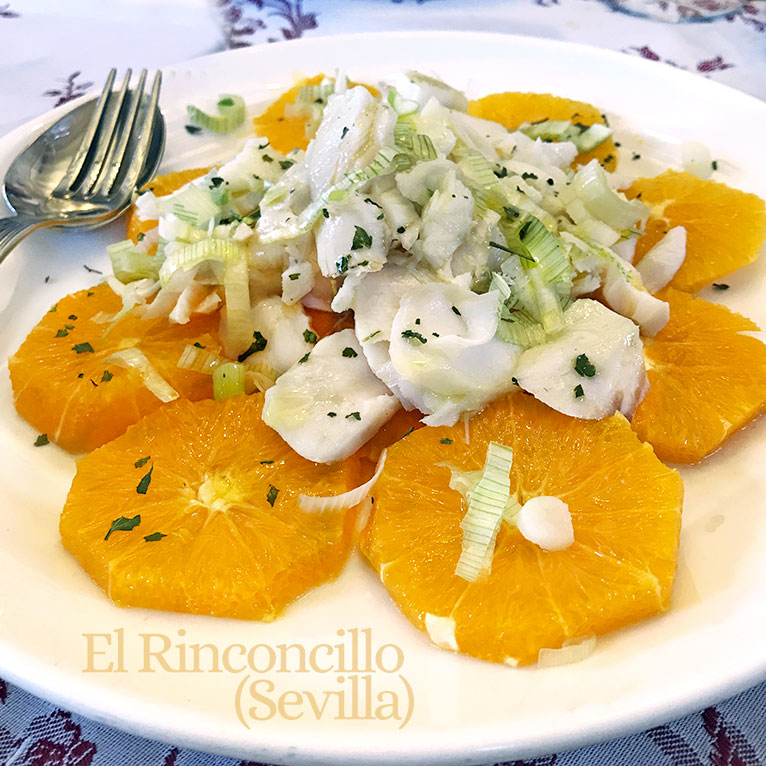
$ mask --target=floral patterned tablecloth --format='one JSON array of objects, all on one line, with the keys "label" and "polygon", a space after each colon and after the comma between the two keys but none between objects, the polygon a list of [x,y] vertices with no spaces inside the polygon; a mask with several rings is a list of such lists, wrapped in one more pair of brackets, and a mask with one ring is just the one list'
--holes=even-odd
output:
[{"label": "floral patterned tablecloth", "polygon": [[[515,0],[491,2],[483,0],[216,0],[208,6],[204,0],[0,0],[0,134],[57,105],[69,101],[103,80],[109,66],[162,66],[221,49],[341,32],[410,29],[466,29],[498,31],[588,43],[695,72],[766,100],[766,0],[749,0],[739,13],[706,23],[663,24],[612,11],[608,0]],[[197,753],[127,735],[58,708],[0,679],[0,766],[258,766],[253,763]],[[563,754],[552,754],[513,764],[522,766],[756,766],[766,763],[766,683],[736,697],[669,724],[633,736]],[[163,31],[162,36],[147,35],[145,17],[150,9],[153,29]],[[679,0],[689,8],[699,0]]]}]

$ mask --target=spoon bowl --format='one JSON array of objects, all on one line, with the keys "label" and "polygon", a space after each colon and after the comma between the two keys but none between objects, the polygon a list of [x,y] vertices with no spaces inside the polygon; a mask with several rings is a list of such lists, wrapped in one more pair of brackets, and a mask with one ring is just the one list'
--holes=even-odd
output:
[{"label": "spoon bowl", "polygon": [[[17,215],[39,218],[51,218],[60,221],[54,228],[77,226],[84,228],[96,228],[114,218],[114,210],[95,200],[77,201],[52,195],[66,174],[96,107],[97,98],[82,104],[69,112],[48,128],[17,156],[6,173],[3,188],[3,195],[8,205]],[[154,127],[146,159],[139,174],[137,184],[139,188],[154,177],[163,154],[166,134],[164,120],[157,106],[155,113]]]}]

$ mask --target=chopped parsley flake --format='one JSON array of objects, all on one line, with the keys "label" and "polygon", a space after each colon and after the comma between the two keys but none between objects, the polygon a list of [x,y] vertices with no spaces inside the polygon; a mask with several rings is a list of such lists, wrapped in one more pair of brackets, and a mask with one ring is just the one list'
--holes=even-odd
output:
[{"label": "chopped parsley flake", "polygon": [[574,394],[576,398],[580,398],[580,397],[584,396],[584,392],[583,388],[581,384],[578,384],[574,389]]},{"label": "chopped parsley flake", "polygon": [[167,536],[167,535],[160,532],[156,532],[151,534],[144,537],[145,542],[154,542],[159,541],[163,538]]},{"label": "chopped parsley flake", "polygon": [[65,329],[59,329],[56,333],[55,337],[65,337],[68,335],[68,331]]},{"label": "chopped parsley flake", "polygon": [[261,466],[262,465],[270,465],[274,463],[274,461],[272,460],[264,460],[260,461]]},{"label": "chopped parsley flake", "polygon": [[369,197],[368,197],[364,199],[364,203],[370,204],[382,210],[381,206]]},{"label": "chopped parsley flake", "polygon": [[262,156],[262,160],[265,162],[271,163],[275,160],[269,155],[265,154],[263,155]]},{"label": "chopped parsley flake", "polygon": [[440,439],[440,443],[443,444],[452,444],[453,442],[453,440],[449,438],[445,437]]},{"label": "chopped parsley flake", "polygon": [[348,133],[349,129],[348,127],[344,126],[341,135],[341,139],[343,139],[346,135]]},{"label": "chopped parsley flake", "polygon": [[129,518],[122,516],[116,519],[111,522],[110,528],[105,537],[104,540],[108,540],[112,533],[116,531],[130,531],[139,525],[141,521],[140,515],[136,515],[135,517]]},{"label": "chopped parsley flake", "polygon": [[507,177],[508,173],[507,169],[503,167],[502,166],[500,170],[495,170],[493,171],[495,175],[499,178],[502,178]]},{"label": "chopped parsley flake", "polygon": [[49,444],[49,438],[47,434],[43,433],[36,438],[34,445],[36,447],[40,447]]},{"label": "chopped parsley flake", "polygon": [[384,219],[384,213],[381,212],[377,217],[376,220],[380,220]]},{"label": "chopped parsley flake", "polygon": [[318,340],[318,336],[312,330],[306,329],[303,333],[304,342],[312,344],[316,344]]},{"label": "chopped parsley flake", "polygon": [[55,304],[50,308],[48,313],[55,313],[57,310],[57,304]]},{"label": "chopped parsley flake", "polygon": [[100,382],[107,382],[111,381],[113,377],[113,373],[107,370],[104,370]]},{"label": "chopped parsley flake", "polygon": [[91,273],[95,273],[101,275],[103,274],[103,272],[99,270],[92,268],[85,264],[83,264],[84,269],[88,272]]},{"label": "chopped parsley flake", "polygon": [[217,188],[223,184],[224,183],[224,179],[220,177],[214,177],[210,179],[211,187],[212,188]]},{"label": "chopped parsley flake", "polygon": [[331,412],[327,412],[327,416],[332,418],[337,416],[337,413],[333,411],[329,411]]},{"label": "chopped parsley flake", "polygon": [[594,377],[596,373],[596,368],[590,361],[586,354],[581,354],[576,357],[574,367],[575,371],[582,377]]},{"label": "chopped parsley flake", "polygon": [[717,171],[718,169],[718,162],[717,160],[713,160],[711,163],[711,166],[713,171]]},{"label": "chopped parsley flake", "polygon": [[346,358],[355,358],[359,355],[354,349],[350,347],[343,348],[342,356]]},{"label": "chopped parsley flake", "polygon": [[462,316],[461,312],[459,310],[456,306],[453,305],[451,308],[453,312],[454,313],[459,316]]},{"label": "chopped parsley flake", "polygon": [[724,291],[729,289],[730,285],[726,283],[713,283],[713,288],[720,291]]},{"label": "chopped parsley flake", "polygon": [[310,354],[310,352],[308,352],[297,362],[301,364],[307,362],[309,358]]},{"label": "chopped parsley flake", "polygon": [[325,218],[329,218],[329,213],[327,209],[326,208],[322,208],[322,213]]},{"label": "chopped parsley flake", "polygon": [[202,128],[198,126],[190,124],[186,124],[185,129],[189,134],[194,135],[199,134],[202,130]]},{"label": "chopped parsley flake", "polygon": [[75,329],[74,325],[66,324],[64,325],[64,329],[69,330],[73,330]]},{"label": "chopped parsley flake", "polygon": [[238,356],[238,362],[244,362],[249,356],[266,348],[268,342],[258,330],[253,333],[254,341],[243,353]]},{"label": "chopped parsley flake", "polygon": [[415,325],[419,325],[421,324],[421,320],[420,318],[416,318],[415,323]]},{"label": "chopped parsley flake", "polygon": [[71,348],[78,354],[85,353],[93,353],[94,349],[89,342],[80,343],[76,344]]},{"label": "chopped parsley flake", "polygon": [[76,321],[78,319],[77,315],[72,314],[68,316],[68,319],[72,321]]},{"label": "chopped parsley flake", "polygon": [[193,346],[200,349],[204,349],[206,347],[203,345],[198,341],[194,343]]},{"label": "chopped parsley flake", "polygon": [[350,258],[349,254],[340,257],[336,263],[336,268],[339,274],[345,274],[348,270]]},{"label": "chopped parsley flake", "polygon": [[280,167],[284,170],[288,169],[294,165],[294,161],[287,159],[279,162]]},{"label": "chopped parsley flake", "polygon": [[514,385],[518,386],[520,385],[517,379],[518,378],[512,377],[511,380]]},{"label": "chopped parsley flake", "polygon": [[634,152],[631,159],[634,160],[632,161],[639,160],[641,157],[642,156],[638,153],[636,153]]},{"label": "chopped parsley flake", "polygon": [[143,232],[139,232],[136,237],[136,242],[139,243],[143,241],[145,237],[145,233]]},{"label": "chopped parsley flake", "polygon": [[136,491],[139,494],[146,494],[151,482],[154,465],[153,464],[148,473],[144,475],[137,486]]},{"label": "chopped parsley flake", "polygon": [[354,419],[358,421],[362,420],[361,419],[361,415],[357,410],[346,415],[346,419]]},{"label": "chopped parsley flake", "polygon": [[266,499],[269,504],[273,507],[277,498],[279,491],[277,488],[270,484]]},{"label": "chopped parsley flake", "polygon": [[554,184],[555,183],[553,178],[549,178],[547,179],[547,183],[549,186],[553,186]]},{"label": "chopped parsley flake", "polygon": [[400,234],[405,233],[406,230],[404,226],[401,226],[396,229],[396,232]]},{"label": "chopped parsley flake", "polygon": [[290,280],[293,281],[298,280],[300,276],[300,274],[298,273],[292,273],[288,275]]},{"label": "chopped parsley flake", "polygon": [[536,174],[529,172],[523,172],[521,176],[523,180],[537,180],[538,176]]},{"label": "chopped parsley flake", "polygon": [[150,456],[146,456],[142,458],[141,458],[136,461],[135,460],[134,467],[136,468],[140,468],[147,464],[150,459],[151,459]]},{"label": "chopped parsley flake", "polygon": [[370,248],[372,245],[372,236],[367,233],[366,230],[358,226],[356,226],[351,248],[352,251],[357,250]]},{"label": "chopped parsley flake", "polygon": [[412,433],[415,429],[414,425],[413,427],[412,425],[402,437],[403,438],[405,438]]},{"label": "chopped parsley flake", "polygon": [[439,333],[437,332],[432,332],[432,336],[435,337],[440,337]]},{"label": "chopped parsley flake", "polygon": [[402,337],[407,339],[416,340],[423,344],[427,344],[427,339],[417,332],[407,329],[401,333]]}]

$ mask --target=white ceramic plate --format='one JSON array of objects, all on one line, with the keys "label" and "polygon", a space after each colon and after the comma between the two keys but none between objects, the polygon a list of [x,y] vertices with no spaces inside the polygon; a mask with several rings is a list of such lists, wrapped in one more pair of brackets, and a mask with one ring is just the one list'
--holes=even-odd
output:
[{"label": "white ceramic plate", "polygon": [[[594,655],[574,666],[515,670],[441,652],[409,625],[362,562],[353,559],[339,580],[310,593],[273,624],[261,624],[114,607],[59,545],[58,515],[74,472],[74,459],[54,447],[33,448],[35,433],[14,414],[7,380],[0,385],[0,479],[5,492],[0,514],[0,674],[42,696],[105,723],[168,742],[256,760],[291,763],[482,763],[555,751],[639,730],[701,707],[753,684],[765,676],[766,584],[766,521],[765,422],[755,423],[700,467],[684,469],[686,496],[681,562],[673,608],[667,615],[602,639]],[[480,34],[398,33],[318,39],[247,49],[206,58],[168,70],[162,98],[170,126],[166,170],[192,166],[230,151],[184,132],[184,104],[207,102],[221,92],[241,92],[251,104],[263,103],[289,83],[295,70],[311,73],[343,66],[357,79],[372,81],[410,67],[434,73],[475,95],[506,89],[548,91],[594,102],[641,133],[670,143],[693,138],[706,142],[719,162],[719,179],[766,197],[766,150],[751,127],[766,122],[766,104],[684,72],[610,52],[541,40]],[[22,244],[1,269],[6,304],[0,325],[0,356],[12,353],[45,309],[61,295],[94,281],[82,266],[105,268],[104,244],[121,237],[121,224],[90,234],[37,234]],[[725,293],[703,292],[765,323],[764,266],[761,262],[726,280],[733,288]],[[0,140],[1,171],[32,135],[59,114],[59,109]],[[212,648],[201,649],[200,672],[194,672],[192,644],[212,644],[228,665],[210,673]],[[283,668],[280,645],[300,644],[317,669],[300,672],[300,648],[288,648]],[[88,672],[86,634],[108,634],[93,640],[92,668],[112,672]],[[164,669],[156,657],[143,657],[146,640],[151,651],[169,645]],[[238,672],[243,651],[252,649],[253,668]],[[372,672],[365,672],[366,638],[372,642]],[[179,646],[186,645],[187,671],[180,669]],[[360,657],[354,666],[354,634]]]}]

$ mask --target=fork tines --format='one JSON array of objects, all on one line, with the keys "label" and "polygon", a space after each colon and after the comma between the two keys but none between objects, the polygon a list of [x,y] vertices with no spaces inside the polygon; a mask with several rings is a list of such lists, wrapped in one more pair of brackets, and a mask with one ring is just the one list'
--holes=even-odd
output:
[{"label": "fork tines", "polygon": [[161,73],[157,71],[148,97],[144,92],[148,73],[143,69],[134,88],[130,87],[132,71],[128,68],[120,90],[113,90],[117,70],[113,68],[97,101],[80,145],[72,160],[64,177],[54,192],[54,196],[68,198],[76,195],[81,198],[107,198],[118,192],[131,193],[137,181],[148,152],[154,127],[161,84]]}]

